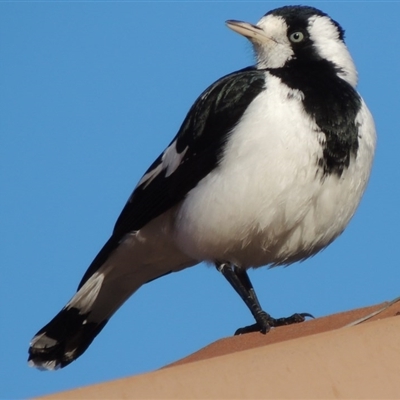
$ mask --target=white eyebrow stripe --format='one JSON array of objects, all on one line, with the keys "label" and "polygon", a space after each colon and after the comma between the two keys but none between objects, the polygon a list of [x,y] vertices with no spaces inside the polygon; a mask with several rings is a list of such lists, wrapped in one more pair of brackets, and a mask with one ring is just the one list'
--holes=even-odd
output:
[{"label": "white eyebrow stripe", "polygon": [[142,188],[146,188],[162,171],[166,169],[165,177],[168,177],[174,173],[181,163],[188,149],[188,146],[180,153],[177,152],[176,147],[176,139],[171,145],[167,147],[163,154],[161,163],[157,165],[154,169],[148,172],[142,177],[137,186],[139,186],[145,183],[145,186]]}]

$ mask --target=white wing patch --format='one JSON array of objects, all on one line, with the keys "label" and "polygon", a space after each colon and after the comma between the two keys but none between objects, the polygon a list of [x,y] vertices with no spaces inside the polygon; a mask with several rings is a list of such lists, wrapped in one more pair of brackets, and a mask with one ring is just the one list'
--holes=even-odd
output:
[{"label": "white wing patch", "polygon": [[176,141],[174,141],[165,151],[162,158],[163,162],[162,161],[163,169],[166,168],[166,177],[170,176],[179,166],[188,149],[188,145],[182,152],[183,153],[178,153],[176,149]]},{"label": "white wing patch", "polygon": [[162,170],[163,169],[163,165],[162,163],[158,165],[155,168],[144,175],[143,176],[139,182],[138,181],[137,187],[141,185],[146,182],[145,186],[143,187],[145,188],[149,185]]},{"label": "white wing patch", "polygon": [[67,304],[64,308],[68,309],[73,307],[78,309],[80,314],[85,314],[91,311],[92,306],[96,299],[100,291],[104,278],[104,274],[100,273],[94,273],[76,294]]},{"label": "white wing patch", "polygon": [[188,146],[180,153],[177,152],[176,145],[176,139],[164,152],[162,156],[162,160],[160,164],[150,171],[145,174],[141,179],[137,185],[137,187],[145,183],[144,189],[164,170],[166,170],[165,177],[171,176],[179,166],[188,149]]}]

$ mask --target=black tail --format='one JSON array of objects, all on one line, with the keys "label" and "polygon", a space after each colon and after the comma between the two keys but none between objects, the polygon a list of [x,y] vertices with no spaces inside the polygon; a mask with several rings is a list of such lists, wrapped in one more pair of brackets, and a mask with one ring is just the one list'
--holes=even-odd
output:
[{"label": "black tail", "polygon": [[80,314],[78,308],[64,308],[45,326],[35,335],[31,342],[29,350],[29,365],[45,370],[53,370],[65,367],[80,356],[88,347],[94,339],[104,327],[108,320],[104,320],[100,323],[90,322],[87,320],[88,314]]},{"label": "black tail", "polygon": [[45,326],[32,339],[29,350],[29,365],[45,370],[53,370],[59,368],[63,368],[83,354],[111,317],[128,298],[145,283],[164,275],[172,271],[177,271],[198,263],[181,252],[173,243],[173,235],[164,229],[171,217],[168,213],[151,222],[137,234],[131,234],[119,242],[114,236],[109,240],[92,263],[81,282],[77,291],[64,308]]}]

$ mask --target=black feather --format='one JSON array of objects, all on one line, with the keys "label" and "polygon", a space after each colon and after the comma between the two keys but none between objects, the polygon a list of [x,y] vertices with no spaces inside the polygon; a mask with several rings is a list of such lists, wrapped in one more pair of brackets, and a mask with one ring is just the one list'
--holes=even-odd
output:
[{"label": "black feather", "polygon": [[[166,177],[164,170],[160,173],[149,183],[144,183],[136,188],[121,213],[115,225],[113,234],[90,265],[79,284],[79,288],[98,270],[118,245],[121,239],[128,233],[140,229],[149,222],[163,213],[182,200],[190,190],[196,186],[200,180],[216,168],[225,142],[231,131],[236,125],[249,105],[254,99],[265,87],[265,72],[249,67],[225,76],[218,80],[202,93],[190,109],[177,134],[171,142],[177,141],[177,151],[181,152],[188,148],[180,165],[170,176]],[[162,153],[146,172],[153,171],[162,161]]]}]

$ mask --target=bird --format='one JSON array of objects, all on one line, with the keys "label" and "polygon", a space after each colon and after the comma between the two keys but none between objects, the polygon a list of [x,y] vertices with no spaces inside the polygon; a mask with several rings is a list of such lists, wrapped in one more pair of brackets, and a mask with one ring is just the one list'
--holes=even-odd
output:
[{"label": "bird", "polygon": [[324,12],[313,7],[296,5],[282,7],[269,11],[255,24],[234,20],[225,21],[228,27],[249,40],[254,50],[255,63],[219,79],[205,90],[192,105],[175,137],[140,179],[117,220],[111,236],[89,266],[72,298],[50,322],[37,332],[30,343],[28,364],[43,370],[61,369],[82,355],[119,307],[143,285],[168,274],[205,262],[218,270],[245,302],[255,320],[254,324],[237,330],[236,334],[255,332],[265,333],[277,326],[304,321],[310,314],[296,313],[288,317],[275,319],[262,309],[247,272],[250,268],[284,266],[307,259],[324,249],[343,232],[356,210],[369,180],[376,144],[376,131],[372,115],[356,87],[358,78],[355,64],[345,43],[343,27]]}]

